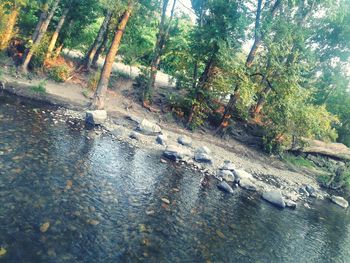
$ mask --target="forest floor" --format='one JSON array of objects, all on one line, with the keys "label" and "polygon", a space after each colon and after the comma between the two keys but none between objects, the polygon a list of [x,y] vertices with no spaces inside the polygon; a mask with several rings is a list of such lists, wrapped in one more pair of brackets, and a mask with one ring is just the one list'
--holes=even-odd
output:
[{"label": "forest floor", "polygon": [[[270,178],[273,182],[276,178],[277,184],[289,189],[297,189],[301,186],[306,185],[311,185],[318,189],[319,187],[317,183],[315,174],[319,173],[317,169],[296,167],[281,161],[279,157],[267,155],[257,148],[247,146],[247,145],[232,138],[228,138],[224,139],[215,135],[214,129],[203,128],[196,131],[192,132],[185,128],[183,124],[171,117],[171,115],[162,113],[162,103],[165,99],[164,94],[170,90],[175,88],[171,85],[169,76],[162,73],[158,74],[157,83],[157,94],[154,106],[156,112],[152,112],[142,107],[137,97],[137,93],[133,87],[132,82],[132,78],[136,76],[138,72],[134,67],[132,70],[133,74],[130,79],[125,78],[126,71],[130,72],[130,68],[120,63],[115,63],[114,68],[114,74],[122,72],[124,73],[120,81],[112,82],[112,86],[108,91],[105,107],[109,115],[115,122],[131,131],[135,128],[135,124],[129,119],[146,119],[157,123],[168,137],[170,142],[176,143],[178,136],[183,135],[190,137],[193,141],[192,149],[201,146],[206,146],[211,150],[214,161],[213,170],[217,169],[222,164],[224,160],[231,160],[237,167],[245,170],[258,177],[263,176]],[[45,79],[45,86],[46,90],[45,94],[39,94],[42,99],[50,101],[50,96],[55,101],[67,107],[79,108],[82,113],[87,109],[93,95],[93,91],[86,89],[87,76],[79,75],[64,83],[59,83]],[[2,62],[0,66],[2,70],[2,78],[6,86],[18,91],[13,92],[26,96],[24,90],[30,91],[41,83],[44,79],[37,76],[30,78],[15,74],[12,63],[7,64]],[[148,148],[163,150],[160,146],[155,146],[155,139],[148,136],[143,136],[139,143]],[[124,139],[130,141],[129,134],[124,130]]]}]

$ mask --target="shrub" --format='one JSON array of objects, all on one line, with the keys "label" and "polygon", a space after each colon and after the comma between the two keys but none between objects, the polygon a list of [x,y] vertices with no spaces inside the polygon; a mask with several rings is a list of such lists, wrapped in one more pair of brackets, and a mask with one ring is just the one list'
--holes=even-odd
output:
[{"label": "shrub", "polygon": [[70,74],[70,69],[65,65],[60,65],[58,66],[54,66],[48,69],[48,74],[49,78],[57,82],[65,82],[68,78]]},{"label": "shrub", "polygon": [[41,81],[38,85],[32,87],[32,91],[39,93],[46,93],[46,83],[45,81]]}]

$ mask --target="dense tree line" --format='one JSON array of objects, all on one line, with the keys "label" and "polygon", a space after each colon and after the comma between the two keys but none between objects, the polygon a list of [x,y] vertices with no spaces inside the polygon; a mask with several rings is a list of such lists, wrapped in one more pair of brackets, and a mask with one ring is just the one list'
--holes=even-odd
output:
[{"label": "dense tree line", "polygon": [[[140,101],[147,108],[151,107],[155,91],[157,70],[161,70],[173,76],[178,92],[169,95],[169,104],[174,112],[180,114],[189,128],[194,129],[209,119],[216,125],[218,134],[225,132],[237,118],[258,124],[265,130],[265,143],[267,151],[275,151],[297,143],[303,137],[342,142],[350,146],[350,94],[349,90],[350,22],[350,2],[346,0],[329,1],[325,0],[258,0],[254,1],[234,0],[192,0],[192,11],[196,18],[195,22],[177,8],[182,2],[175,0],[42,0],[38,1],[24,0],[0,0],[0,50],[6,50],[15,37],[25,42],[25,49],[21,55],[21,71],[26,74],[38,67],[45,67],[58,57],[63,47],[82,51],[85,55],[74,71],[99,72],[92,108],[103,109],[113,63],[119,55],[125,64],[142,66],[142,73],[136,80],[140,94]],[[97,69],[97,58],[104,58],[102,70]]]}]

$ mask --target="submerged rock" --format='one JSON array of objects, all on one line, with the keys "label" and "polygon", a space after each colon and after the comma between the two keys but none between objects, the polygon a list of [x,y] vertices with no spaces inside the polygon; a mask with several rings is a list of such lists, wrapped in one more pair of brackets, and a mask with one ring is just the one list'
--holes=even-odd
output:
[{"label": "submerged rock", "polygon": [[155,135],[161,133],[161,128],[156,124],[151,122],[146,119],[143,119],[139,125],[138,128],[141,132],[147,135]]},{"label": "submerged rock", "polygon": [[175,161],[183,160],[189,157],[191,154],[188,150],[178,146],[173,145],[169,145],[163,153],[163,157],[164,156],[169,159]]},{"label": "submerged rock", "polygon": [[210,156],[211,152],[209,148],[205,146],[204,146],[197,148],[195,152],[195,156],[194,157],[197,162],[212,163],[212,157]]},{"label": "submerged rock", "polygon": [[178,143],[185,146],[191,146],[192,144],[192,139],[186,136],[182,136],[178,137]]},{"label": "submerged rock", "polygon": [[278,207],[283,208],[287,207],[286,206],[286,205],[281,192],[280,190],[269,190],[271,191],[264,192],[262,196],[263,199],[273,204]]},{"label": "submerged rock", "polygon": [[344,199],[345,198],[338,196],[333,196],[335,195],[331,196],[331,201],[336,204],[342,207],[343,208],[347,208],[349,206],[348,201]]},{"label": "submerged rock", "polygon": [[88,124],[95,125],[99,125],[103,124],[106,121],[107,117],[107,112],[104,110],[95,110],[91,111],[87,111],[86,114],[86,121]]},{"label": "submerged rock", "polygon": [[233,193],[234,192],[232,188],[229,184],[224,181],[220,182],[217,186],[220,190],[230,193]]}]

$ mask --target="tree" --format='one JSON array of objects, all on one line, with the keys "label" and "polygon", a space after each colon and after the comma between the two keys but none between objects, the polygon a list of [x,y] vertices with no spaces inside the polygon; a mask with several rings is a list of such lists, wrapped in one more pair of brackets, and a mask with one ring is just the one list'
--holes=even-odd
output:
[{"label": "tree", "polygon": [[176,0],[174,0],[171,8],[170,15],[168,21],[166,21],[166,16],[169,4],[169,0],[163,0],[161,18],[159,26],[159,30],[156,43],[150,68],[149,84],[147,85],[147,89],[144,93],[143,101],[143,105],[148,105],[152,97],[152,90],[154,90],[157,73],[166,44],[169,34],[171,23],[173,19],[176,4]]},{"label": "tree", "polygon": [[[7,48],[9,42],[12,37],[14,32],[14,28],[17,22],[17,19],[20,12],[20,9],[26,4],[27,0],[13,0],[11,1],[7,1],[3,3],[0,2],[0,15],[5,17],[5,21],[4,30],[0,30],[0,50]],[[7,15],[5,14],[8,13]]]},{"label": "tree", "polygon": [[55,46],[60,32],[66,20],[67,15],[70,10],[70,6],[65,8],[61,16],[54,32],[51,38],[51,40],[49,44],[46,56],[46,60],[48,60],[50,57],[53,51]]},{"label": "tree", "polygon": [[86,54],[82,64],[81,66],[89,70],[91,66],[94,58],[99,48],[102,44],[103,40],[106,39],[108,26],[112,18],[112,14],[113,14],[112,10],[108,9],[107,8],[105,17],[103,22],[100,28],[96,38],[94,42],[91,46]]},{"label": "tree", "polygon": [[60,2],[60,0],[54,0],[52,4],[51,8],[46,4],[43,9],[39,22],[33,34],[32,39],[33,45],[27,49],[23,58],[23,62],[21,68],[24,73],[28,72],[28,67],[34,53],[35,49],[40,43],[45,34],[57,8]]},{"label": "tree", "polygon": [[123,34],[135,4],[133,1],[129,1],[128,5],[126,9],[123,13],[119,20],[119,22],[116,30],[114,36],[111,46],[107,54],[104,65],[102,69],[101,76],[95,93],[93,102],[92,107],[96,109],[104,109],[104,102],[105,96],[108,86],[109,81],[116,55],[117,55]]}]

